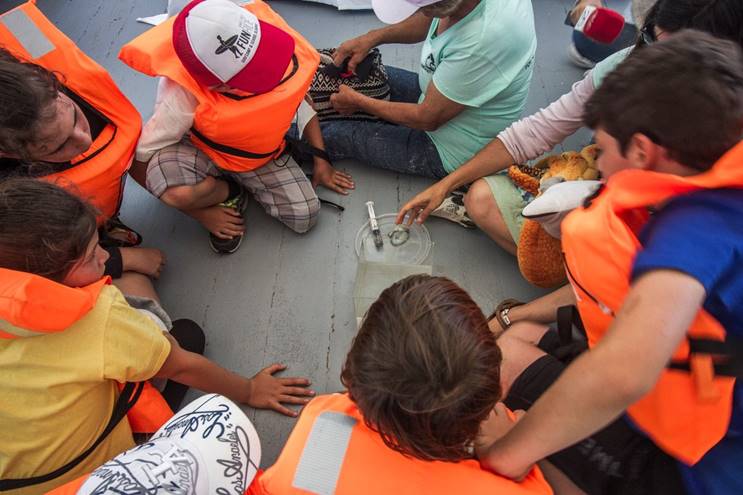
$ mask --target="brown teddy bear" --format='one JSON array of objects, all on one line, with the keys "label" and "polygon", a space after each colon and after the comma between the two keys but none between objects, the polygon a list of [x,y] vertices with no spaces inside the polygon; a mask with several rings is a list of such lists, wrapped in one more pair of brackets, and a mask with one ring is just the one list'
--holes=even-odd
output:
[{"label": "brown teddy bear", "polygon": [[[581,180],[596,180],[599,176],[596,161],[598,150],[596,145],[589,145],[579,152],[572,151],[545,157],[532,166],[524,165],[512,165],[507,172],[512,181],[521,188],[537,196],[551,185],[559,182]],[[521,273],[529,282],[539,287],[550,288],[564,284],[567,279],[564,269],[560,239],[552,236],[535,220],[526,219],[524,223],[517,247],[517,257]]]}]

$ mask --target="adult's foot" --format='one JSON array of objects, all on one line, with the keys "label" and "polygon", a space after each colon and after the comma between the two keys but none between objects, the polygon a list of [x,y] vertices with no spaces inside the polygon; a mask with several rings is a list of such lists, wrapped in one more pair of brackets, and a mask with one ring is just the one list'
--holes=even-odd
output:
[{"label": "adult's foot", "polygon": [[120,248],[122,259],[122,267],[123,271],[133,271],[157,279],[160,275],[163,268],[166,262],[166,256],[161,250],[154,248],[132,247]]}]

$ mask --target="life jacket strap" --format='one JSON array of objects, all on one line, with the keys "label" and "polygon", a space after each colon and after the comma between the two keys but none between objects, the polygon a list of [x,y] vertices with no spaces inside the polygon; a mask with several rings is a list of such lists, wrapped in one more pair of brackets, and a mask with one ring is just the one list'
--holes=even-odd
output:
[{"label": "life jacket strap", "polygon": [[0,480],[0,491],[7,491],[35,485],[48,482],[61,476],[68,472],[76,466],[92,453],[113,430],[126,415],[128,411],[132,408],[139,398],[144,387],[144,382],[139,382],[135,383],[129,382],[123,387],[115,404],[110,418],[107,425],[99,436],[88,449],[66,464],[48,474],[34,477],[17,479],[4,479]]},{"label": "life jacket strap", "polygon": [[693,371],[695,367],[705,366],[700,362],[694,363],[696,357],[707,356],[711,365],[715,375],[743,378],[743,339],[729,336],[723,341],[710,339],[694,338],[688,338],[691,359],[687,360],[675,360],[668,364],[668,368],[676,370],[689,371]]}]

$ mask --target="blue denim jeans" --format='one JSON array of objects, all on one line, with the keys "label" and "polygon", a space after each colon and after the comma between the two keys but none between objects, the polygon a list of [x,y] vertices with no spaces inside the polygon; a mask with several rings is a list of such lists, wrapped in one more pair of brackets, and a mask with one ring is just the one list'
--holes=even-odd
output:
[{"label": "blue denim jeans", "polygon": [[[332,160],[355,159],[371,166],[397,172],[439,179],[447,175],[435,145],[425,131],[410,128],[382,121],[365,121],[341,120],[320,123],[326,150]],[[419,88],[417,74],[406,70],[387,66],[391,92],[390,101],[396,102],[417,103],[421,92]],[[288,134],[296,139],[297,132],[294,124]]]}]

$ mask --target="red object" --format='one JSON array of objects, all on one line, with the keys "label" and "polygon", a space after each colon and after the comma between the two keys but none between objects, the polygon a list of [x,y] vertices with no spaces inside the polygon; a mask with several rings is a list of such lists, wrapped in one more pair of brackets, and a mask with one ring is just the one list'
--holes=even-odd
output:
[{"label": "red object", "polygon": [[581,32],[589,38],[600,43],[609,44],[618,38],[624,26],[625,21],[622,15],[613,10],[601,7],[587,6],[575,26],[575,30]]},{"label": "red object", "polygon": [[[294,39],[283,30],[259,19],[260,41],[255,48],[250,49],[253,53],[248,63],[229,78],[219,78],[216,68],[221,52],[212,50],[214,39],[219,35],[232,34],[230,19],[222,17],[215,11],[213,18],[202,20],[201,24],[208,24],[211,29],[201,28],[193,33],[189,29],[187,19],[194,9],[207,0],[194,0],[179,13],[173,24],[172,40],[174,49],[182,64],[195,80],[207,87],[216,86],[223,83],[233,88],[255,94],[267,93],[277,86],[283,77],[294,53],[295,45]],[[195,46],[200,43],[208,45],[209,49],[200,50]],[[235,14],[239,16],[243,9],[234,4]],[[204,31],[209,32],[210,36],[204,36]]]}]

